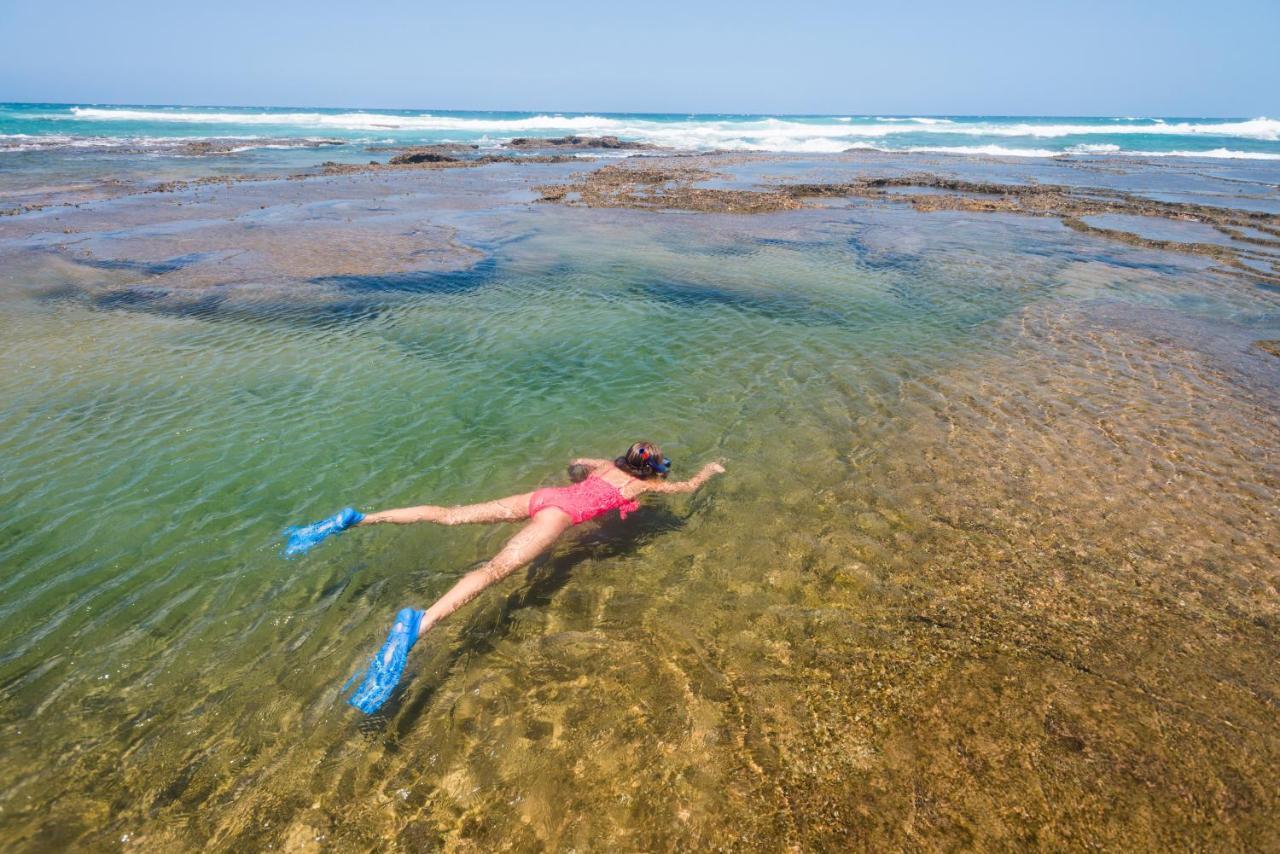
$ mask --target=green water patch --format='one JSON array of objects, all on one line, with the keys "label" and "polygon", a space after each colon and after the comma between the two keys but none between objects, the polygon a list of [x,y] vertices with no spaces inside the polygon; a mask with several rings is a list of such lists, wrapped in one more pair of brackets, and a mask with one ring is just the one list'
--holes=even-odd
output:
[{"label": "green water patch", "polygon": [[[8,612],[46,613],[50,627],[93,624],[82,604],[130,610],[129,597],[148,585],[173,590],[175,559],[215,578],[240,563],[214,533],[225,525],[261,524],[257,549],[269,558],[275,529],[348,501],[396,503],[426,492],[446,502],[537,486],[558,469],[541,461],[611,446],[631,434],[660,437],[685,466],[714,446],[730,448],[751,434],[751,423],[792,395],[816,401],[828,394],[833,363],[873,374],[902,370],[944,345],[935,322],[896,284],[877,283],[861,271],[830,266],[843,252],[796,265],[782,249],[764,249],[752,265],[719,275],[676,254],[590,251],[540,270],[528,260],[560,246],[561,235],[551,231],[468,273],[343,282],[352,291],[394,295],[393,309],[350,326],[294,327],[291,305],[274,315],[265,307],[252,323],[205,306],[189,313],[156,312],[149,301],[96,304],[129,311],[82,315],[75,305],[62,304],[30,325],[29,334],[99,318],[95,336],[63,351],[62,360],[76,370],[9,398],[11,487],[28,489],[18,521],[30,534],[12,537],[6,557],[24,569]],[[1017,307],[993,304],[985,315],[961,304],[959,329]],[[122,562],[143,535],[152,546],[122,574]],[[918,337],[921,350],[899,350],[897,369],[873,364]],[[512,446],[537,451],[516,454],[507,470],[489,456]],[[42,413],[46,424],[36,445],[20,429]],[[39,655],[40,639],[20,644],[23,658]],[[80,536],[68,538],[65,524],[78,517]],[[784,288],[773,277],[780,268],[790,273]],[[663,277],[673,270],[685,276],[675,284]]]}]

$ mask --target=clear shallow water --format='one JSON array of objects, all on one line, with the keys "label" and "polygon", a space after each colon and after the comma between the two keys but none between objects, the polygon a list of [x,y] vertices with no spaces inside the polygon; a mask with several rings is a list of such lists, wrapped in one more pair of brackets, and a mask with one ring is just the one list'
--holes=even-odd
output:
[{"label": "clear shallow water", "polygon": [[[850,207],[746,218],[526,206],[530,185],[558,173],[555,166],[526,177],[499,169],[400,178],[281,182],[106,202],[12,219],[4,241],[0,399],[0,685],[0,838],[16,848],[405,846],[618,848],[1069,844],[1274,846],[1275,834],[1277,575],[1275,490],[1280,484],[1280,362],[1252,342],[1280,336],[1276,291],[1208,272],[1203,261],[1087,239],[1050,221]],[[406,687],[379,717],[363,720],[340,703],[337,689],[376,647],[397,607],[427,603],[513,532],[513,527],[355,531],[292,563],[278,558],[279,529],[353,503],[364,508],[478,500],[560,481],[569,456],[609,454],[638,435],[660,441],[681,472],[723,455],[730,473],[695,498],[651,502],[630,520],[579,529],[547,559],[479,599],[415,648]]]}]

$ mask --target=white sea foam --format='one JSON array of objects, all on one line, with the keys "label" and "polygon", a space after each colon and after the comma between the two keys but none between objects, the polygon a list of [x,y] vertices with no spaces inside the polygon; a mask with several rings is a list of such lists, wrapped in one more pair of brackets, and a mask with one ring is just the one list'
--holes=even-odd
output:
[{"label": "white sea foam", "polygon": [[1068,148],[1065,152],[1073,154],[1105,154],[1119,152],[1121,149],[1119,145],[1113,144],[1079,144]]},{"label": "white sea foam", "polygon": [[1044,149],[1027,149],[1013,148],[992,144],[972,146],[917,146],[895,150],[916,153],[934,153],[964,155],[971,155],[1017,157],[1031,157],[1042,158],[1059,156],[1063,152]]},{"label": "white sea foam", "polygon": [[257,136],[221,135],[214,137],[173,137],[139,136],[118,137],[104,136],[80,136],[65,134],[0,134],[0,152],[75,149],[111,150],[116,149],[137,149],[158,154],[170,153],[197,143],[212,141],[227,143],[244,140],[244,144],[220,148],[215,152],[220,154],[240,152],[257,149],[287,149],[338,144],[344,141],[330,138],[302,137],[287,137],[274,141]]},{"label": "white sea foam", "polygon": [[948,154],[1023,157],[1059,157],[1066,154],[1079,155],[1083,154],[1105,156],[1146,157],[1156,158],[1171,157],[1218,159],[1239,159],[1280,160],[1280,153],[1249,152],[1219,148],[1207,151],[1176,150],[1172,151],[1153,151],[1125,150],[1115,145],[1075,146],[1065,151],[1057,151],[1045,149],[1023,149],[994,145],[964,146],[918,146],[901,149],[888,149],[878,146],[859,146],[889,152],[902,151],[917,153],[944,153]]},{"label": "white sea foam", "polygon": [[[1029,157],[1124,154],[1277,159],[1277,153],[1236,151],[1220,142],[1213,151],[1195,152],[1192,137],[1280,142],[1280,121],[1263,117],[1238,121],[1175,121],[1121,118],[1091,121],[1042,119],[1007,120],[887,116],[848,116],[813,118],[702,118],[694,116],[679,120],[660,120],[642,116],[619,116],[543,114],[509,118],[479,114],[439,115],[426,112],[389,113],[374,111],[325,112],[200,108],[73,107],[56,115],[86,122],[127,121],[208,126],[209,137],[226,138],[238,133],[270,136],[329,133],[390,140],[479,142],[494,147],[515,136],[610,135],[676,149],[826,153],[858,148]],[[82,136],[5,142],[0,135],[0,148],[91,145],[103,147],[137,145],[137,140],[95,135],[90,143]],[[1125,136],[1158,135],[1166,139],[1175,152],[1125,151]],[[1072,141],[1050,151],[1047,141],[1067,137],[1094,138],[1093,142]],[[1135,138],[1134,147],[1152,148]],[[65,121],[58,129],[60,134],[69,126]]]},{"label": "white sea foam", "polygon": [[1207,151],[1176,150],[1172,151],[1153,151],[1123,150],[1119,146],[1106,144],[1075,146],[1064,151],[1039,148],[1014,148],[993,144],[966,146],[912,146],[897,148],[863,142],[847,146],[845,150],[869,150],[890,153],[929,153],[963,155],[1042,158],[1059,157],[1066,155],[1086,155],[1140,157],[1181,157],[1192,158],[1280,160],[1280,153],[1248,152],[1219,148]]},{"label": "white sea foam", "polygon": [[262,125],[365,131],[399,130],[434,131],[461,131],[481,133],[540,131],[573,131],[597,133],[605,132],[626,126],[625,122],[598,116],[576,116],[540,115],[518,119],[488,119],[436,116],[430,114],[406,115],[366,112],[328,113],[290,112],[286,113],[211,111],[191,111],[72,107],[71,112],[77,119],[141,121],[205,124]]},{"label": "white sea foam", "polygon": [[62,134],[0,134],[0,152],[17,151],[35,151],[66,148],[121,148],[137,145],[133,140],[124,138],[88,136],[78,136]]},{"label": "white sea foam", "polygon": [[689,147],[717,147],[729,142],[760,137],[868,139],[900,134],[939,133],[978,136],[1046,138],[1121,134],[1208,135],[1280,142],[1280,121],[1262,117],[1246,121],[1166,123],[1160,120],[1103,124],[967,121],[921,117],[874,117],[869,124],[816,122],[796,119],[767,119],[663,122],[638,118],[616,118],[594,115],[569,116],[546,114],[514,119],[433,115],[429,113],[402,115],[371,112],[322,113],[310,112],[252,112],[73,107],[70,112],[77,119],[274,126],[356,131],[403,131],[508,134],[551,132],[625,136],[665,145],[675,136],[690,142]]},{"label": "white sea foam", "polygon": [[[1234,122],[1197,123],[1183,122],[1171,124],[1155,119],[1153,124],[1089,125],[1059,124],[1042,125],[1030,123],[981,126],[980,134],[996,136],[1024,136],[1042,138],[1069,136],[1131,134],[1170,135],[1202,135],[1244,138],[1268,141],[1280,141],[1280,121],[1263,118]],[[966,129],[980,126],[965,124]]]},{"label": "white sea foam", "polygon": [[1208,151],[1197,151],[1183,150],[1159,152],[1153,151],[1121,151],[1116,153],[1128,156],[1153,157],[1176,157],[1222,159],[1280,160],[1280,153],[1239,151],[1222,148],[1218,148]]}]

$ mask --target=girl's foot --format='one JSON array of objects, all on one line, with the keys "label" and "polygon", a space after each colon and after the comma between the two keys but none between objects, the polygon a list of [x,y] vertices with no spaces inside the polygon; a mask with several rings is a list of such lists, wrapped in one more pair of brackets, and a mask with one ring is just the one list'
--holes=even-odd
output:
[{"label": "girl's foot", "polygon": [[426,612],[405,607],[399,612],[384,644],[370,664],[363,681],[347,702],[365,714],[374,713],[389,697],[398,683],[404,669],[408,653],[417,639],[421,622]]},{"label": "girl's foot", "polygon": [[364,515],[353,508],[348,507],[325,519],[307,526],[287,528],[285,533],[289,536],[283,554],[288,557],[303,554],[331,535],[342,532],[363,520]]}]

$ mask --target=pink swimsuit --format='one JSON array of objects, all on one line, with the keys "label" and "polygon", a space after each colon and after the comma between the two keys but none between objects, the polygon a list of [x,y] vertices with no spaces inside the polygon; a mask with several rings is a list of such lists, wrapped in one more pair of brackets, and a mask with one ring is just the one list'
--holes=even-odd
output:
[{"label": "pink swimsuit", "polygon": [[563,487],[554,487],[537,490],[531,496],[529,502],[529,514],[531,518],[546,507],[555,507],[569,514],[576,525],[616,508],[620,509],[620,518],[625,518],[629,513],[638,509],[638,504],[622,495],[618,488],[593,475],[578,483]]}]

